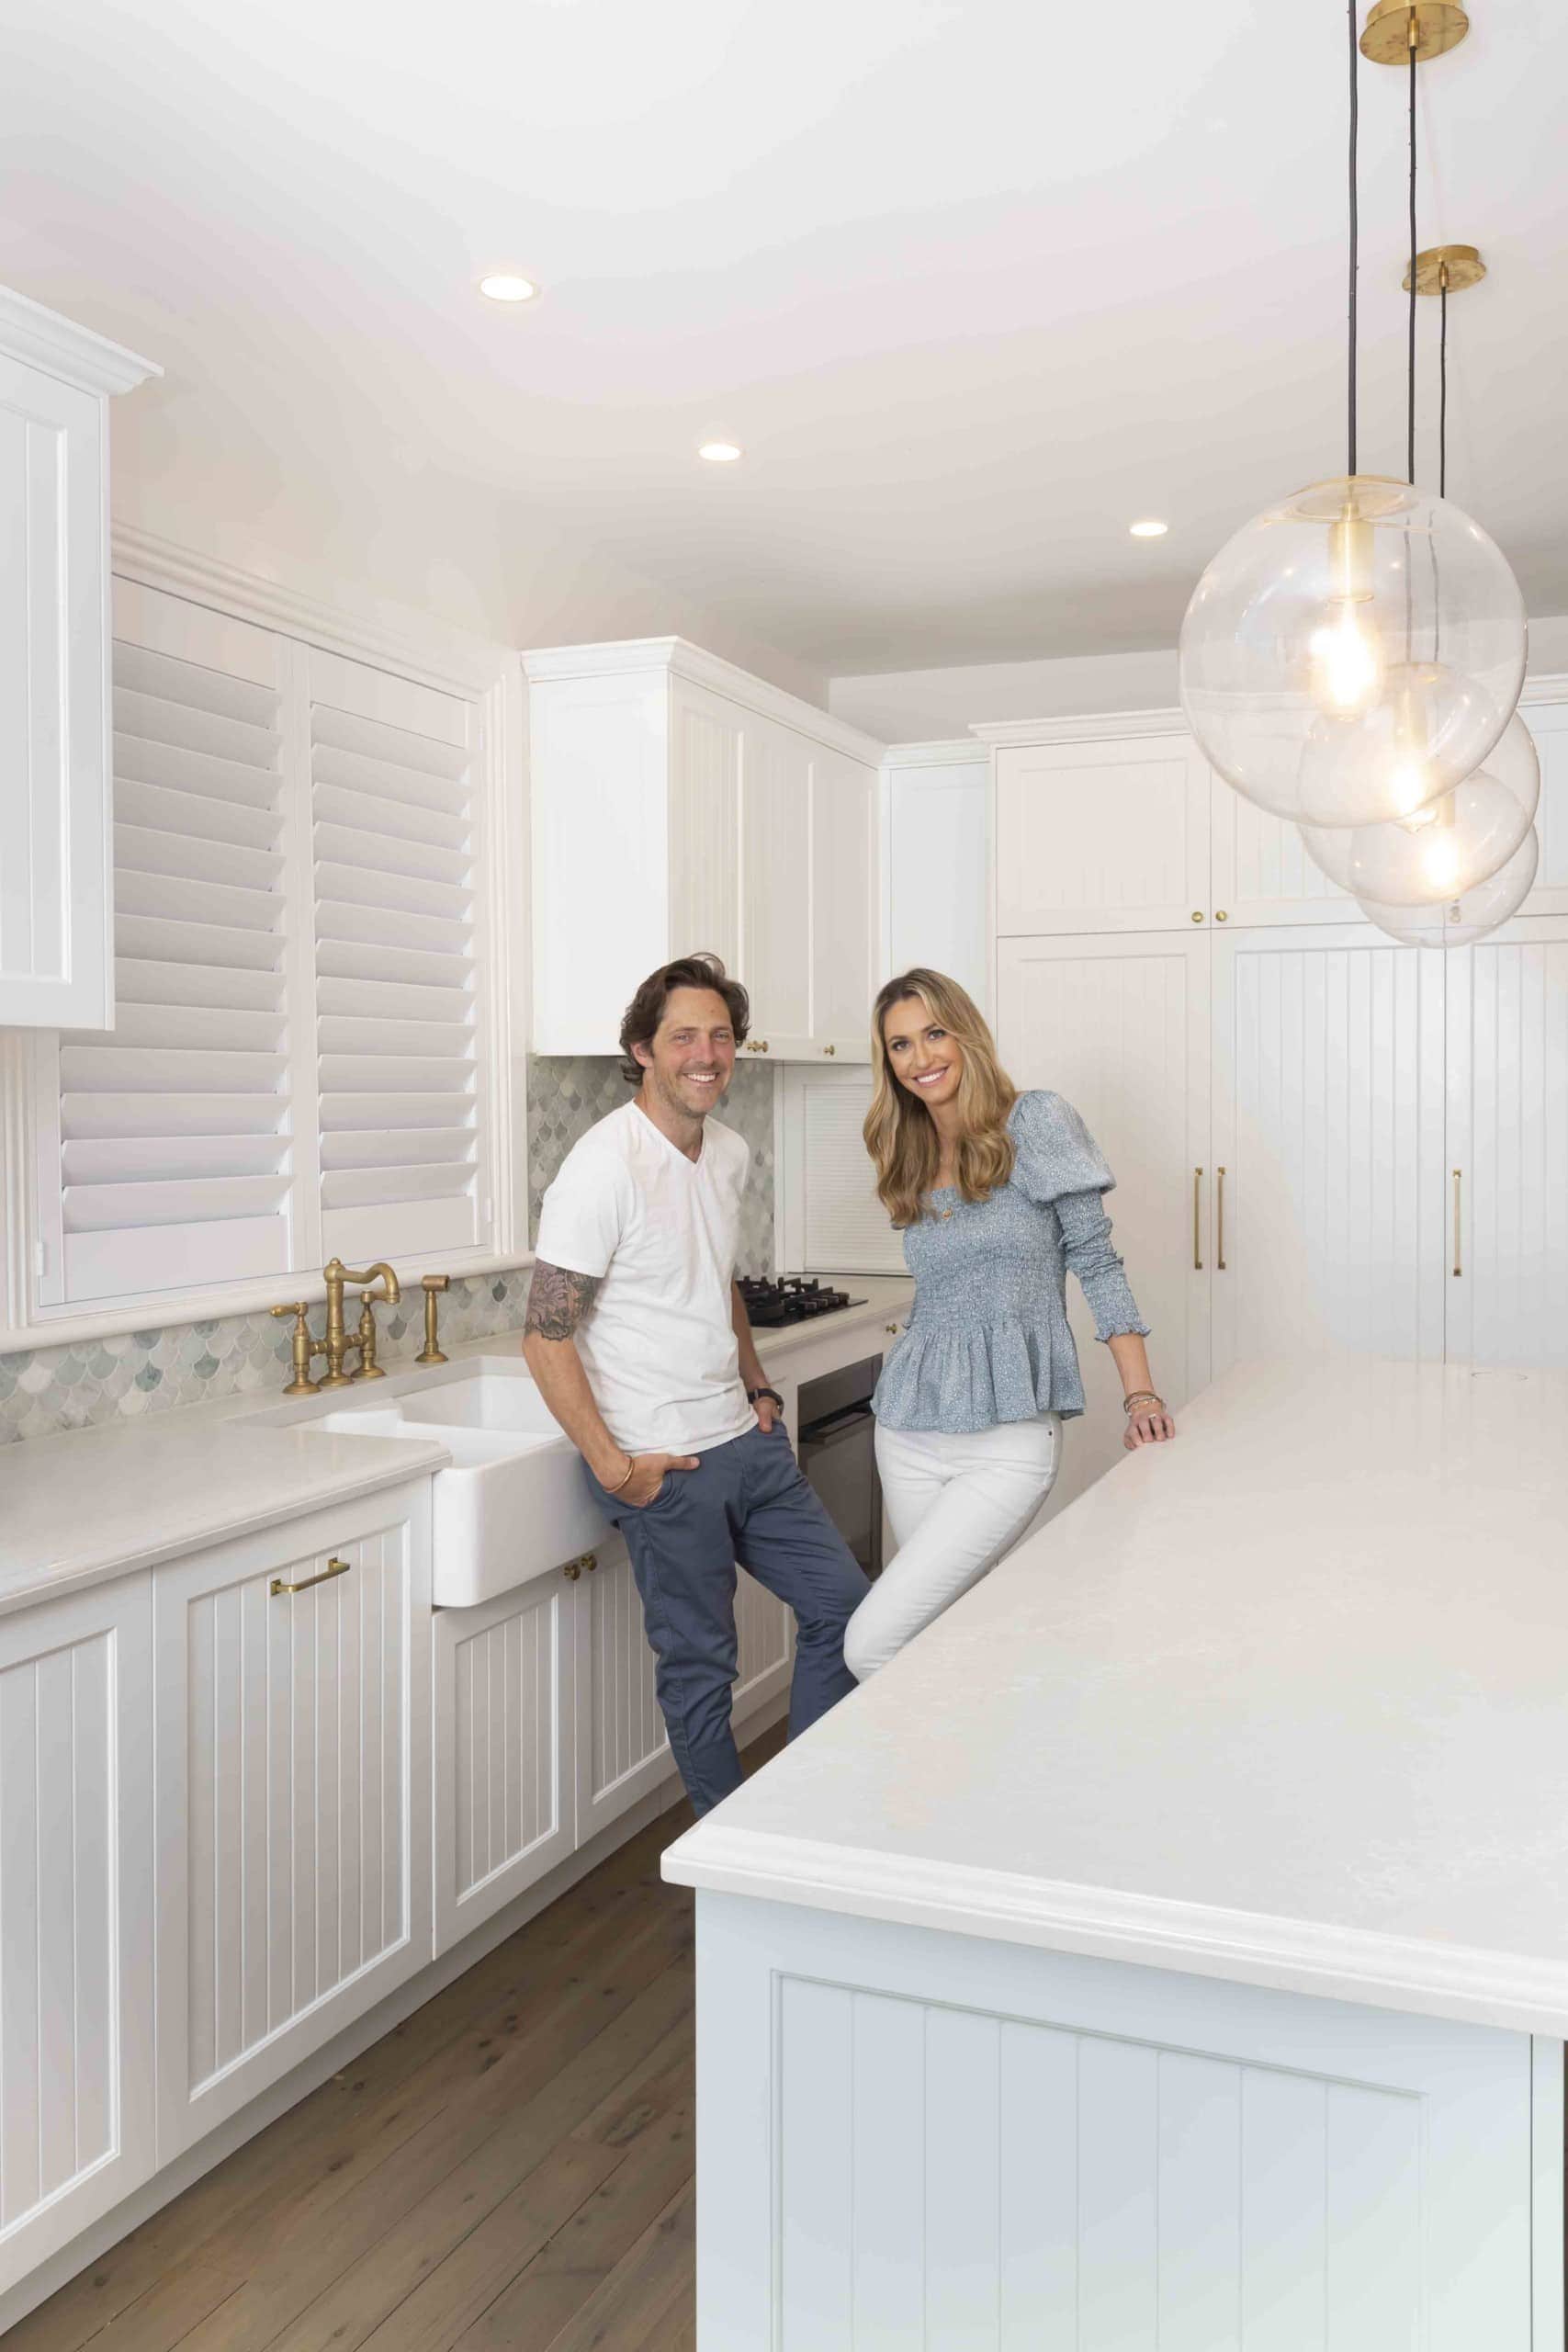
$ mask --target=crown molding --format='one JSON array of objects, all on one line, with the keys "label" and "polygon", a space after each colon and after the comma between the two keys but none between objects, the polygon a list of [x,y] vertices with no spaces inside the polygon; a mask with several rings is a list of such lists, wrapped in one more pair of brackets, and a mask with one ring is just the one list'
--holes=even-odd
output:
[{"label": "crown molding", "polygon": [[530,684],[608,677],[638,671],[661,672],[704,688],[871,766],[881,764],[885,744],[827,712],[676,635],[582,645],[525,650],[521,658]]},{"label": "crown molding", "polygon": [[699,1824],[665,1850],[660,1867],[665,1880],[707,1890],[1112,1960],[1555,2037],[1568,2030],[1568,1968],[1554,1961],[1203,1905],[788,1836]]},{"label": "crown molding", "polygon": [[1526,678],[1519,698],[1521,706],[1535,706],[1568,702],[1568,673],[1543,673]]},{"label": "crown molding", "polygon": [[117,395],[164,372],[159,366],[65,318],[10,288],[0,287],[0,349],[90,393]]},{"label": "crown molding", "polygon": [[1067,716],[1036,719],[976,723],[971,733],[991,747],[1036,745],[1154,737],[1190,732],[1184,712],[1178,707]]},{"label": "crown molding", "polygon": [[359,616],[276,580],[171,542],[134,526],[120,524],[113,528],[111,560],[114,572],[150,587],[201,604],[353,659],[395,669],[401,675],[435,689],[469,696],[484,694],[517,658],[511,650],[436,622],[418,634],[373,617]]},{"label": "crown molding", "polygon": [[961,763],[975,764],[983,759],[983,752],[976,747],[973,730],[970,736],[944,741],[929,741],[888,745],[883,755],[883,765],[887,768],[939,768]]}]

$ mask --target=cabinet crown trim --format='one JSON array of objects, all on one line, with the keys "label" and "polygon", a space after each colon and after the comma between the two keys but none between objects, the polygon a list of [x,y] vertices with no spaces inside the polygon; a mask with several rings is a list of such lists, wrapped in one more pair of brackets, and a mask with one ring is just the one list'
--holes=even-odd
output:
[{"label": "cabinet crown trim", "polygon": [[521,660],[530,685],[613,675],[634,671],[661,671],[721,695],[872,767],[882,763],[884,743],[825,711],[677,636],[525,650]]},{"label": "cabinet crown trim", "polygon": [[86,391],[101,394],[121,393],[164,372],[161,367],[7,288],[0,287],[0,350]]},{"label": "cabinet crown trim", "polygon": [[974,740],[975,729],[970,736],[944,741],[925,741],[888,745],[883,755],[883,766],[888,770],[984,763],[985,753]]},{"label": "cabinet crown trim", "polygon": [[[995,748],[1126,740],[1190,733],[1185,713],[1179,707],[1158,707],[1119,712],[1081,714],[1027,719],[974,723],[970,732],[982,742]],[[1543,673],[1527,677],[1519,698],[1526,707],[1568,702],[1568,673]],[[900,759],[906,747],[897,747]]]}]

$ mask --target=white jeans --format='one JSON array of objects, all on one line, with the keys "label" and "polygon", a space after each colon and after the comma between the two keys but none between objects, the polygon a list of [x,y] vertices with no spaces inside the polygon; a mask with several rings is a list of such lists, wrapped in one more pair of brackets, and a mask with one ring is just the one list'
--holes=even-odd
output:
[{"label": "white jeans", "polygon": [[876,1460],[897,1552],[851,1620],[845,1636],[845,1663],[863,1682],[987,1573],[1027,1532],[1051,1493],[1060,1460],[1060,1416],[1051,1411],[1029,1421],[1000,1424],[972,1435],[876,1428]]}]

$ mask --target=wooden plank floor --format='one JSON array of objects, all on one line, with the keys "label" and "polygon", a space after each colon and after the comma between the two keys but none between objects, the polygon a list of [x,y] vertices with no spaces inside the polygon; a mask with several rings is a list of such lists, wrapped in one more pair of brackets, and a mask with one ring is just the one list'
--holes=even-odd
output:
[{"label": "wooden plank floor", "polygon": [[[689,1894],[659,1880],[659,1854],[691,1818],[678,1804],[333,2078],[132,2233],[8,2334],[12,2352],[693,2352],[693,1909]],[[774,1730],[747,1753],[752,1767],[780,1744]]]}]

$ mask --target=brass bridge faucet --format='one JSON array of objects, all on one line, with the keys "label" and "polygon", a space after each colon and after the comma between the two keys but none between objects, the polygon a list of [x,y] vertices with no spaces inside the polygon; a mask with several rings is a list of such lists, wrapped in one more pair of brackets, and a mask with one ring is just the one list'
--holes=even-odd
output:
[{"label": "brass bridge faucet", "polygon": [[[395,1306],[400,1299],[400,1286],[392,1267],[379,1261],[363,1272],[351,1271],[335,1256],[322,1271],[327,1295],[326,1337],[317,1341],[310,1332],[307,1304],[296,1302],[272,1308],[273,1315],[296,1317],[292,1343],[293,1377],[284,1394],[299,1395],[387,1376],[376,1361],[376,1329],[372,1304],[378,1299]],[[344,1289],[348,1285],[363,1286],[358,1330],[351,1337],[344,1321]],[[316,1354],[325,1354],[328,1369],[319,1381],[310,1377],[310,1364]],[[344,1371],[344,1359],[351,1350],[359,1352],[359,1366],[352,1375]],[[382,1287],[378,1292],[371,1287],[379,1277]]]}]

